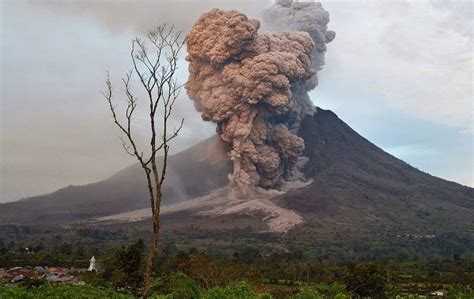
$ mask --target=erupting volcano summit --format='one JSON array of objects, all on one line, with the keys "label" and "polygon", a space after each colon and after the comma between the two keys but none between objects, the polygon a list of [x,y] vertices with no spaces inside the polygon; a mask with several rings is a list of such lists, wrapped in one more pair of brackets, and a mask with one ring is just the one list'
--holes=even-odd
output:
[{"label": "erupting volcano summit", "polygon": [[327,44],[336,36],[333,31],[327,31],[328,14],[319,3],[304,3],[288,1],[279,1],[264,13],[265,26],[278,31],[277,23],[285,26],[286,32],[269,32],[259,35],[260,22],[237,11],[224,11],[216,9],[202,15],[194,25],[187,38],[188,57],[190,76],[186,88],[198,111],[202,112],[202,119],[217,123],[217,132],[221,139],[230,144],[231,149],[228,155],[233,162],[233,172],[230,176],[230,185],[242,195],[247,195],[258,187],[269,189],[277,189],[283,183],[297,178],[298,166],[304,164],[304,140],[295,134],[304,115],[311,114],[315,111],[307,93],[317,85],[317,72],[322,67]]}]

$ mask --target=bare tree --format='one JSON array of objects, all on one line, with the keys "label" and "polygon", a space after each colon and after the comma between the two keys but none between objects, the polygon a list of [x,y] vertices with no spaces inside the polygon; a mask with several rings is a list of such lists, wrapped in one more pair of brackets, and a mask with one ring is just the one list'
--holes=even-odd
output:
[{"label": "bare tree", "polygon": [[[180,51],[185,43],[181,36],[181,32],[176,33],[173,27],[164,24],[148,34],[144,40],[137,38],[133,39],[130,53],[133,64],[133,68],[122,78],[127,104],[125,110],[124,120],[120,120],[117,112],[117,108],[113,102],[112,84],[108,72],[106,82],[107,89],[103,94],[108,102],[115,123],[123,134],[121,138],[123,147],[127,153],[138,160],[146,175],[146,182],[152,215],[152,225],[153,229],[151,242],[144,275],[144,282],[143,297],[147,297],[149,292],[151,275],[158,246],[158,241],[160,226],[160,209],[162,197],[162,189],[166,174],[170,146],[169,142],[178,136],[184,122],[183,118],[175,130],[169,130],[169,123],[175,102],[178,97],[183,84],[179,84],[176,77],[177,64]],[[131,90],[131,79],[136,76],[139,80],[140,84],[145,90],[148,106],[150,129],[150,143],[145,152],[140,148],[137,140],[132,130],[132,119],[137,106],[137,98]],[[157,165],[157,155],[162,155],[162,165]]]}]

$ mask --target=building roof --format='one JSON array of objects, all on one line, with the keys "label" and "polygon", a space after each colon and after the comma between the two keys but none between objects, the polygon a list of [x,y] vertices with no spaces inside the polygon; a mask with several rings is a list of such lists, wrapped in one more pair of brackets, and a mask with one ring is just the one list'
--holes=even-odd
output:
[{"label": "building roof", "polygon": [[68,271],[66,269],[58,267],[50,267],[46,269],[45,272],[50,273],[67,273]]},{"label": "building roof", "polygon": [[73,276],[69,274],[61,274],[56,276],[54,275],[46,278],[50,282],[66,282],[70,281],[74,279],[74,276]]},{"label": "building roof", "polygon": [[42,274],[30,269],[23,268],[19,267],[16,267],[11,269],[6,272],[7,275],[13,277],[19,276],[23,276],[25,278],[37,278],[42,276]]}]

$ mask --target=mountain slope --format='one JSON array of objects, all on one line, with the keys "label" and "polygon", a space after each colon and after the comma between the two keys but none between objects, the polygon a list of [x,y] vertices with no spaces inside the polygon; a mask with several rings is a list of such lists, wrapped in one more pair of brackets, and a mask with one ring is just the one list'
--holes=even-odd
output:
[{"label": "mountain slope", "polygon": [[[415,235],[420,238],[457,233],[474,236],[474,189],[440,179],[425,173],[388,154],[359,135],[330,111],[317,109],[317,113],[304,119],[298,134],[305,139],[306,148],[304,154],[309,160],[304,169],[305,175],[312,178],[312,182],[305,186],[293,189],[281,195],[270,198],[261,198],[254,196],[245,202],[236,201],[221,195],[218,201],[212,196],[186,202],[186,206],[175,208],[173,212],[166,211],[163,218],[168,230],[183,236],[181,242],[214,238],[215,243],[227,235],[241,234],[241,239],[245,239],[254,233],[271,232],[284,233],[284,239],[294,244],[313,246],[322,240],[352,239],[361,237],[386,238],[390,239],[398,235]],[[283,229],[273,229],[272,222],[284,220],[288,225]],[[265,237],[261,233],[259,237],[253,237],[255,242]],[[231,215],[226,211],[235,211]]]},{"label": "mountain slope", "polygon": [[[100,182],[82,186],[70,186],[50,194],[33,197],[10,203],[0,204],[0,224],[27,224],[40,223],[45,224],[74,222],[75,221],[148,207],[149,203],[146,191],[145,178],[143,171],[138,165],[133,165]],[[200,196],[213,189],[225,185],[227,181],[226,174],[231,171],[231,167],[223,153],[223,145],[218,138],[213,137],[189,149],[174,155],[170,156],[166,182],[164,190],[164,204],[169,204],[185,200],[193,197]]]},{"label": "mountain slope", "polygon": [[305,170],[306,177],[313,177],[313,183],[308,186],[292,191],[273,199],[279,206],[301,213],[308,222],[327,230],[332,229],[336,230],[349,229],[356,230],[360,227],[367,231],[372,226],[378,229],[384,226],[386,230],[424,233],[446,231],[469,231],[474,233],[474,223],[472,219],[474,212],[474,189],[431,176],[388,154],[359,135],[337,117],[333,112],[319,109],[314,117],[307,117],[302,123],[299,135],[305,139],[306,148],[304,155],[310,158]]},{"label": "mountain slope", "polygon": [[[303,240],[312,240],[336,232],[347,232],[351,234],[374,232],[406,232],[427,234],[448,231],[474,232],[474,224],[470,217],[474,212],[474,189],[437,178],[416,169],[380,149],[356,133],[332,112],[318,108],[314,116],[306,116],[297,134],[305,139],[305,154],[309,159],[304,170],[306,177],[314,179],[312,183],[271,199],[271,203],[286,210],[295,212],[305,221],[291,229],[291,233]],[[121,171],[107,180],[91,185],[65,188],[52,194],[33,198],[14,203],[0,205],[0,223],[6,224],[51,223],[64,223],[121,213],[148,207],[141,170],[134,166]],[[205,195],[210,191],[226,184],[231,167],[220,149],[223,145],[215,137],[170,158],[171,166],[165,192],[167,204]],[[230,228],[253,226],[259,231],[266,231],[265,215],[249,214],[247,210],[231,215],[205,217],[190,210],[183,209],[163,216],[174,221],[168,227],[176,231],[189,231],[189,225],[198,225],[208,231],[224,231]]]}]

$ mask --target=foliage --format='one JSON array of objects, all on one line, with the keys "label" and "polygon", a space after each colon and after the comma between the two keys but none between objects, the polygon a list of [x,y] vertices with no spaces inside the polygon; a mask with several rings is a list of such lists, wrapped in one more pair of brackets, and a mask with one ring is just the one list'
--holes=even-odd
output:
[{"label": "foliage", "polygon": [[192,279],[182,273],[174,273],[170,276],[167,293],[172,294],[174,299],[198,299],[200,296],[200,289]]},{"label": "foliage", "polygon": [[117,250],[109,263],[108,268],[104,274],[116,288],[127,288],[136,291],[139,289],[143,280],[143,269],[142,265],[144,250],[144,241],[140,239],[128,246],[123,246]]},{"label": "foliage", "polygon": [[314,286],[314,289],[319,293],[327,297],[331,298],[335,297],[339,295],[338,299],[339,298],[346,298],[343,296],[347,296],[347,298],[350,298],[350,293],[346,291],[346,286],[337,282],[334,282],[329,284],[323,283],[319,283]]},{"label": "foliage", "polygon": [[[246,254],[252,260],[261,260],[261,254],[268,243],[278,243],[292,249],[285,258],[297,251],[304,252],[303,260],[309,257],[327,260],[350,261],[393,259],[398,261],[424,259],[429,256],[436,255],[444,259],[448,259],[474,257],[474,235],[467,232],[460,232],[438,233],[435,238],[419,238],[402,236],[397,238],[397,231],[384,234],[378,233],[363,237],[349,230],[345,233],[339,232],[337,238],[329,232],[322,235],[332,239],[319,238],[309,238],[301,232],[295,231],[296,236],[292,238],[282,239],[272,234],[256,233],[251,230],[237,227],[229,231],[221,232],[205,229],[209,223],[198,229],[190,219],[189,224],[183,225],[192,229],[183,234],[175,234],[178,227],[174,227],[172,222],[164,219],[164,224],[169,226],[163,230],[163,239],[171,245],[180,249],[187,248],[208,246],[209,251],[219,252],[228,256],[236,253],[234,260],[239,262],[247,259]],[[128,243],[138,238],[149,239],[149,222],[141,222],[126,226],[113,225],[102,228],[67,228],[44,226],[26,226],[0,225],[0,267],[4,268],[18,265],[18,260],[13,261],[10,257],[13,251],[18,256],[25,247],[33,248],[34,254],[27,255],[32,264],[42,264],[55,265],[74,262],[74,267],[86,267],[91,256],[98,256],[100,252],[106,252],[105,248],[111,248]],[[68,243],[72,245],[73,249],[72,255],[60,253],[60,248],[63,243]],[[252,248],[257,249],[261,253],[253,252],[245,247],[252,243]],[[298,242],[299,239],[308,241],[304,243]],[[212,247],[205,245],[212,243]],[[237,239],[243,241],[233,242]]]},{"label": "foliage", "polygon": [[457,284],[456,284],[449,289],[447,298],[450,299],[470,299],[474,298],[474,289],[466,288],[461,285]]},{"label": "foliage", "polygon": [[[321,299],[325,298],[344,299],[353,298],[345,292],[331,295],[326,295],[321,293],[314,287],[305,287],[300,289],[298,293],[282,296],[275,295],[274,297],[267,293],[259,293],[253,290],[251,285],[247,282],[241,282],[230,285],[224,288],[220,287],[215,287],[208,290],[199,290],[190,278],[182,274],[178,274],[173,278],[172,289],[170,293],[163,294],[154,290],[149,298],[158,299],[179,299],[183,298],[216,299],[269,299],[274,298],[303,299]],[[118,292],[109,286],[79,285],[65,285],[53,286],[48,284],[27,288],[19,285],[8,287],[0,284],[0,298],[20,298],[24,299],[49,298],[59,299],[78,298],[115,298],[119,299],[126,298],[136,298],[133,294],[125,292]],[[471,299],[474,295],[474,290],[457,285],[449,289],[447,299]],[[394,295],[388,298],[412,299],[419,298],[427,298],[426,295],[418,295],[417,294],[400,296]],[[321,284],[316,288],[334,290],[339,287]],[[371,298],[381,298],[378,295]]]},{"label": "foliage", "polygon": [[373,263],[366,263],[358,264],[350,263],[344,278],[346,285],[347,290],[353,293],[362,297],[366,297],[385,298],[384,288],[386,283],[383,275],[377,266]]},{"label": "foliage", "polygon": [[24,280],[19,284],[23,287],[27,289],[30,289],[37,288],[47,283],[46,282],[46,281],[38,279],[28,279],[28,278]]},{"label": "foliage", "polygon": [[325,298],[315,290],[310,288],[306,288],[308,289],[302,289],[301,291],[294,295],[292,295],[286,298],[293,299],[320,299]]},{"label": "foliage", "polygon": [[246,282],[241,282],[228,286],[224,288],[218,287],[213,288],[203,293],[201,297],[203,299],[220,299],[224,298],[235,299],[263,299],[269,298],[269,294],[258,294],[251,290],[250,285]]},{"label": "foliage", "polygon": [[129,294],[118,293],[111,288],[95,287],[87,285],[67,285],[53,286],[46,284],[38,287],[38,288],[27,289],[19,286],[7,287],[0,283],[0,298],[11,298],[34,299],[40,298],[67,299],[85,298],[92,299],[100,299],[107,298],[122,299],[135,298],[133,295]]},{"label": "foliage", "polygon": [[[386,297],[393,298],[400,294],[425,295],[439,289],[448,289],[448,298],[474,298],[472,287],[474,279],[474,255],[454,254],[447,258],[435,255],[422,258],[415,257],[405,254],[387,259],[376,259],[371,262],[353,260],[349,263],[345,261],[329,260],[313,256],[299,247],[290,248],[286,251],[270,250],[265,252],[255,247],[241,246],[237,253],[218,252],[218,246],[211,250],[206,250],[169,243],[164,239],[153,271],[155,275],[152,287],[152,298],[335,298],[341,299],[356,296]],[[143,242],[138,241],[128,246],[120,246],[113,250],[106,248],[77,244],[53,235],[54,247],[50,247],[48,240],[42,240],[37,243],[27,244],[31,248],[40,248],[40,252],[28,253],[19,251],[5,250],[0,255],[0,261],[7,265],[0,268],[7,268],[13,266],[32,266],[36,265],[70,267],[87,267],[91,252],[95,255],[99,263],[105,266],[105,273],[75,273],[87,286],[62,286],[55,288],[40,280],[26,280],[12,288],[2,290],[0,298],[44,298],[45,292],[52,292],[51,298],[62,298],[66,287],[72,294],[83,287],[88,289],[87,293],[93,298],[95,293],[113,292],[112,299],[118,289],[119,296],[129,296],[138,294],[141,288]],[[9,246],[12,241],[1,241],[0,246]],[[12,296],[13,292],[17,292],[19,296]],[[72,244],[72,251],[67,244]]]}]

